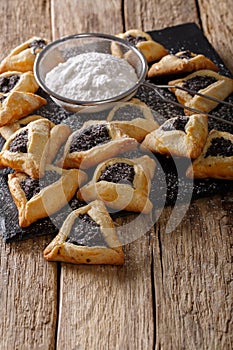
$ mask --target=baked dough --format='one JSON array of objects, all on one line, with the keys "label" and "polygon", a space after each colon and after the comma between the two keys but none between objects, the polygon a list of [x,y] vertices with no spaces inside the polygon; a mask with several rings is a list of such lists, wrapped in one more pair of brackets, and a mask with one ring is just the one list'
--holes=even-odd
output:
[{"label": "baked dough", "polygon": [[38,95],[32,93],[26,92],[13,91],[6,95],[0,94],[0,127],[9,124],[26,116],[47,103],[47,100]]},{"label": "baked dough", "polygon": [[34,36],[36,37],[32,37],[12,50],[8,56],[4,58],[0,64],[0,73],[8,71],[18,71],[22,72],[33,71],[34,62],[37,54],[48,44],[48,40],[43,38],[38,37]]},{"label": "baked dough", "polygon": [[[14,122],[10,124],[0,127],[0,133],[2,137],[6,140],[13,134],[18,130],[23,127],[28,125],[30,122],[35,121],[41,119],[47,119],[39,115],[34,114],[32,115],[28,116]],[[50,121],[51,125],[53,125],[54,127],[55,124]]]},{"label": "baked dough", "polygon": [[148,73],[148,78],[152,78],[156,76],[162,76],[173,75],[183,73],[188,73],[204,69],[212,70],[217,72],[218,68],[216,64],[202,54],[196,54],[192,52],[188,51],[181,51],[174,54],[169,54],[163,57],[162,57],[160,61],[155,63],[149,68]]},{"label": "baked dough", "polygon": [[[150,213],[152,209],[152,204],[149,198],[152,177],[153,177],[156,165],[154,160],[146,155],[141,157],[133,159],[123,158],[112,158],[98,165],[94,173],[92,180],[82,187],[77,193],[78,199],[88,202],[97,199],[102,200],[106,206],[115,210],[123,210],[137,212],[141,212],[145,214]],[[133,169],[132,184],[126,178],[117,182],[111,182],[106,180],[102,180],[101,177],[103,173],[110,168],[116,166],[117,172],[119,173],[117,166],[121,166],[122,163],[127,165]]]},{"label": "baked dough", "polygon": [[[48,119],[43,118],[30,123],[26,126],[16,131],[5,143],[0,154],[0,167],[10,167],[15,170],[23,172],[34,178],[42,177],[44,173],[45,165],[52,161],[62,143],[67,139],[68,135],[71,131],[69,127],[65,125],[54,126]],[[21,148],[15,146],[19,145],[20,144]],[[12,144],[15,145],[12,150]],[[24,143],[24,147],[22,147]]]},{"label": "baked dough", "polygon": [[196,115],[178,117],[172,118],[164,122],[159,128],[147,135],[145,139],[141,145],[153,152],[160,153],[168,156],[173,155],[182,157],[186,157],[195,159],[199,156],[205,144],[208,133],[208,120],[207,116],[195,114]]},{"label": "baked dough", "polygon": [[[53,261],[59,261],[77,264],[101,264],[122,265],[124,262],[124,254],[121,246],[115,231],[114,224],[104,205],[101,201],[94,201],[83,207],[71,212],[63,224],[58,234],[50,244],[44,249],[44,256],[46,260]],[[67,241],[68,238],[73,226],[80,216],[87,215],[98,224],[103,241],[105,241],[106,245],[96,245],[90,246],[84,245],[80,245],[68,242]]]},{"label": "baked dough", "polygon": [[202,153],[188,168],[186,174],[188,177],[201,178],[212,178],[228,180],[233,180],[233,135],[229,133],[216,130],[211,130],[208,137]]},{"label": "baked dough", "polygon": [[38,89],[39,87],[35,79],[33,72],[30,71],[26,72],[8,71],[1,74],[0,75],[0,92],[4,94],[9,92],[16,91],[28,92],[35,93]]},{"label": "baked dough", "polygon": [[[59,210],[67,204],[73,197],[79,185],[80,185],[85,181],[87,177],[85,173],[76,169],[65,170],[51,165],[47,165],[45,175],[43,176],[47,176],[48,172],[52,172],[52,184],[49,180],[47,187],[45,182],[41,189],[42,179],[30,179],[25,173],[14,173],[8,175],[8,183],[10,191],[19,213],[19,225],[22,227],[27,227],[34,222],[40,219],[51,215]],[[40,191],[29,199],[28,200],[21,184],[24,180],[29,181],[25,184],[30,187],[33,183],[37,188]],[[56,173],[60,176],[58,180],[55,179],[54,173]]]},{"label": "baked dough", "polygon": [[[167,49],[161,44],[153,40],[151,36],[147,33],[143,31],[136,29],[131,29],[127,31],[126,32],[117,34],[116,36],[120,38],[124,39],[130,42],[140,50],[143,54],[148,62],[152,62],[160,59],[168,53]],[[124,56],[122,51],[117,43],[112,43],[111,48],[112,54],[118,56],[122,57]]]},{"label": "baked dough", "polygon": [[[82,128],[72,133],[69,137],[65,145],[63,159],[58,162],[58,165],[64,168],[82,168],[84,169],[89,168],[103,161],[116,155],[133,149],[137,147],[137,141],[134,139],[129,137],[121,132],[121,130],[117,128],[112,124],[105,121],[92,121],[84,124]],[[87,150],[70,151],[72,145],[72,141],[77,137],[78,138],[83,137],[85,132],[85,140],[81,139],[80,143],[81,143],[80,147],[84,147],[84,143],[88,142],[87,143]],[[102,137],[104,128],[109,136],[109,140],[106,142],[101,143],[101,142],[89,147],[88,144],[89,142],[93,143],[94,140],[95,144],[97,137]]]},{"label": "baked dough", "polygon": [[159,127],[159,125],[156,121],[148,120],[141,118],[136,118],[136,119],[128,121],[114,121],[110,123],[115,127],[119,129],[130,137],[136,139],[139,143],[143,141],[143,140],[146,136],[148,134]]},{"label": "baked dough", "polygon": [[146,135],[153,130],[158,129],[159,125],[155,120],[150,108],[146,104],[139,100],[134,98],[128,102],[124,102],[118,103],[112,108],[107,117],[107,121],[112,122],[110,123],[119,129],[130,137],[135,138],[138,142],[142,142]]},{"label": "baked dough", "polygon": [[132,99],[126,102],[117,102],[113,108],[112,108],[107,116],[106,120],[108,121],[121,120],[127,121],[132,119],[141,118],[145,119],[148,121],[154,121],[154,117],[152,112],[150,108],[142,101],[136,98],[132,98]]},{"label": "baked dough", "polygon": [[[229,96],[233,91],[233,79],[227,77],[210,70],[200,70],[189,75],[184,78],[179,79],[168,82],[170,86],[177,85],[183,87],[188,87],[184,85],[189,81],[192,81],[197,78],[202,79],[203,83],[206,79],[207,82],[211,77],[214,82],[210,83],[207,87],[199,89],[197,92],[222,100]],[[174,92],[179,102],[185,106],[191,107],[204,112],[208,113],[218,105],[218,102],[212,101],[197,95],[192,95],[189,93],[180,89],[170,87],[170,90]],[[185,114],[188,115],[193,114],[193,112],[185,109]],[[190,87],[191,90],[195,90],[194,89]]]}]

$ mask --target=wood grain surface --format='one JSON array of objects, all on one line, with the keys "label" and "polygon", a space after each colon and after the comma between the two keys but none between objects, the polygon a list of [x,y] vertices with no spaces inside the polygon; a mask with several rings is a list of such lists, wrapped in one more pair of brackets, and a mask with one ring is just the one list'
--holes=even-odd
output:
[{"label": "wood grain surface", "polygon": [[[233,229],[232,194],[196,200],[190,207],[180,224],[169,235],[164,231],[173,208],[164,209],[155,227],[150,229],[146,234],[124,247],[127,262],[122,267],[102,266],[80,266],[45,262],[41,253],[49,241],[48,237],[31,239],[25,242],[5,244],[1,240],[0,293],[0,307],[2,311],[0,322],[0,350],[7,350],[109,350],[136,350],[203,349],[230,350],[233,346],[232,307],[233,303],[232,286],[232,237]],[[230,11],[231,0],[218,1],[214,0],[187,1],[161,0],[113,0],[109,1],[65,0],[61,1],[51,0],[0,0],[2,34],[0,38],[1,59],[14,47],[31,36],[40,35],[52,39],[65,35],[82,32],[103,32],[114,34],[132,28],[151,30],[188,22],[195,22],[203,29],[204,33],[219,53],[229,69],[233,72],[232,56],[233,28],[232,10]],[[137,229],[144,231],[148,218],[144,218]]]}]

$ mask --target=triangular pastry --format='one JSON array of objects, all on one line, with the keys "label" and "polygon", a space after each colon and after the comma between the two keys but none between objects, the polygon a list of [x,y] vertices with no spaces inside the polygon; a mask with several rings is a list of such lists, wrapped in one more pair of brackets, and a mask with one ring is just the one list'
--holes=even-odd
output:
[{"label": "triangular pastry", "polygon": [[6,94],[7,93],[14,91],[28,92],[35,93],[38,89],[39,87],[35,79],[33,72],[30,71],[26,72],[8,71],[1,74],[0,75],[0,93]]},{"label": "triangular pastry", "polygon": [[123,210],[136,212],[149,213],[152,209],[152,204],[149,198],[151,184],[151,180],[154,174],[156,164],[154,160],[146,155],[141,157],[133,159],[123,158],[112,158],[98,165],[94,173],[92,180],[82,187],[79,190],[77,194],[78,199],[88,202],[97,199],[102,200],[105,204],[108,207],[118,211]]},{"label": "triangular pastry", "polygon": [[154,121],[154,117],[150,107],[148,106],[142,101],[136,98],[133,98],[126,102],[117,102],[114,106],[109,112],[106,119],[108,121],[128,121],[140,118],[146,119],[148,121]]},{"label": "triangular pastry", "polygon": [[[185,106],[197,109],[197,110],[208,113],[218,105],[218,102],[210,100],[195,94],[196,91],[207,96],[213,97],[218,99],[223,100],[229,96],[233,91],[233,79],[219,74],[213,71],[209,70],[200,70],[189,75],[184,78],[179,79],[171,81],[168,84],[171,86],[170,90],[174,92],[179,102]],[[190,90],[195,91],[191,94],[186,91],[171,87],[177,85],[178,86],[190,89]],[[186,109],[184,114],[189,115],[194,113]]]},{"label": "triangular pastry", "polygon": [[[18,130],[23,127],[27,126],[30,122],[35,121],[41,119],[46,119],[46,118],[36,114],[33,114],[18,120],[12,123],[4,125],[5,126],[0,127],[0,133],[2,137],[6,140],[13,134]],[[53,122],[49,122],[51,123],[54,125],[56,125],[52,123]]]},{"label": "triangular pastry", "polygon": [[166,121],[157,129],[148,134],[141,145],[153,152],[158,153],[164,154],[169,156],[172,155],[191,158],[195,159],[199,156],[205,144],[208,133],[208,120],[207,116],[197,114],[189,116],[181,116],[170,119]]},{"label": "triangular pastry", "polygon": [[40,178],[44,173],[45,165],[52,161],[61,145],[67,138],[71,131],[69,127],[63,124],[55,126],[47,119],[43,118],[29,123],[28,125],[18,130],[7,139],[0,153],[0,167],[10,167],[14,170],[24,172],[34,178]]},{"label": "triangular pastry", "polygon": [[19,225],[22,227],[27,227],[35,221],[53,214],[66,205],[73,197],[79,186],[85,181],[87,177],[85,173],[77,169],[65,170],[51,165],[47,165],[46,170],[43,177],[39,179],[34,179],[28,176],[24,173],[13,173],[8,175],[8,184],[10,191],[19,213]]},{"label": "triangular pastry", "polygon": [[0,94],[0,126],[3,126],[7,124],[11,123],[24,117],[28,115],[34,111],[47,103],[47,100],[38,95],[32,93],[26,92],[13,91],[8,94]]},{"label": "triangular pastry", "polygon": [[59,161],[58,165],[67,168],[83,168],[83,169],[91,167],[106,159],[110,158],[119,154],[133,149],[137,147],[137,141],[134,139],[129,137],[120,130],[110,123],[103,121],[92,121],[84,124],[82,128],[72,133],[69,137],[65,145],[63,159]]},{"label": "triangular pastry", "polygon": [[149,68],[148,73],[148,78],[152,78],[156,76],[162,76],[173,75],[183,73],[190,73],[199,70],[203,69],[207,69],[215,71],[218,71],[216,64],[202,54],[196,54],[187,50],[185,51],[180,51],[174,54],[169,54],[163,57],[162,57],[160,61],[155,63]]},{"label": "triangular pastry", "polygon": [[77,264],[101,264],[122,265],[124,262],[124,254],[120,243],[116,234],[114,224],[102,201],[94,201],[83,207],[71,212],[64,222],[58,234],[50,244],[44,249],[44,258],[50,261],[59,261]]},{"label": "triangular pastry", "polygon": [[127,102],[120,102],[115,105],[110,111],[107,117],[107,121],[111,122],[111,124],[120,129],[126,134],[130,137],[135,138],[138,142],[142,142],[146,135],[153,130],[157,129],[160,125],[155,121],[151,110],[146,104],[139,100],[135,98]]},{"label": "triangular pastry", "polygon": [[[161,44],[153,40],[151,36],[147,33],[143,31],[136,29],[131,29],[127,31],[126,32],[117,34],[116,36],[127,41],[139,49],[143,54],[148,62],[152,62],[160,59],[168,53],[167,49]],[[117,43],[112,43],[111,48],[113,56],[114,55],[116,55],[122,57],[123,55],[122,51]]]},{"label": "triangular pastry", "polygon": [[37,54],[48,44],[48,40],[40,37],[32,37],[12,50],[8,56],[4,58],[0,64],[0,73],[8,71],[14,71],[12,70],[24,72],[29,71],[33,71],[34,62]]},{"label": "triangular pastry", "polygon": [[188,177],[201,178],[212,178],[229,180],[233,180],[233,135],[227,132],[223,132],[216,130],[211,130],[207,139],[206,143],[200,156],[192,163],[187,170],[186,174]]}]

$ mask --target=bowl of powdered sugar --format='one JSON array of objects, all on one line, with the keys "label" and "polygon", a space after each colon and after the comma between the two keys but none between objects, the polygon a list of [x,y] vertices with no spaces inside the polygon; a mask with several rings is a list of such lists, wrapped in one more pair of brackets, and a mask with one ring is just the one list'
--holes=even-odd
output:
[{"label": "bowl of powdered sugar", "polygon": [[41,88],[58,104],[70,111],[76,112],[86,107],[99,107],[104,108],[110,104],[121,101],[127,101],[135,94],[140,85],[145,79],[147,72],[147,64],[145,58],[139,50],[126,41],[117,37],[110,35],[98,33],[83,33],[64,37],[52,42],[45,47],[37,57],[34,66],[34,71],[36,79]]}]

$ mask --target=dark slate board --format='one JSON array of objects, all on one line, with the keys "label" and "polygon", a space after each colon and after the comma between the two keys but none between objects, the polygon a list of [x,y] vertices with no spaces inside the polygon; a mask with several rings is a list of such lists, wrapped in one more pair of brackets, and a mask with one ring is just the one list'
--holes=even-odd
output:
[{"label": "dark slate board", "polygon": [[[185,173],[190,161],[182,158],[167,158],[160,155],[154,156],[157,163],[156,175],[152,182],[151,197],[155,207],[161,207],[164,205],[174,205],[177,200],[189,202],[191,200],[216,194],[222,194],[233,190],[233,181],[228,181],[208,179],[204,180],[189,180],[185,177]],[[0,231],[2,231],[4,241],[8,242],[16,240],[20,240],[39,235],[49,234],[53,236],[58,232],[59,228],[67,215],[71,210],[79,207],[84,204],[79,202],[74,198],[67,206],[60,211],[49,218],[42,219],[25,229],[21,229],[18,224],[18,213],[7,186],[7,174],[10,170],[0,170]],[[153,39],[163,44],[170,52],[174,53],[181,50],[190,50],[196,53],[202,53],[211,59],[218,65],[221,74],[231,76],[218,55],[203,35],[202,31],[193,23],[185,24],[167,28],[162,30],[149,32]],[[139,98],[152,108],[153,112],[160,122],[160,115],[166,118],[182,115],[182,109],[165,103],[158,97],[154,91],[141,85],[135,97]],[[48,104],[39,109],[36,113],[46,117],[56,123],[62,122],[67,123],[74,129],[80,127],[85,120],[89,118],[88,114],[84,116],[82,115],[73,115],[65,111],[49,99],[41,90],[39,94],[47,98]],[[233,121],[233,109],[225,106],[220,106],[210,113],[223,117]],[[222,124],[213,119],[209,121],[209,129],[216,129],[233,133],[233,128],[226,124]],[[141,151],[137,150],[125,155],[130,157],[142,155]],[[168,91],[159,90],[169,98],[175,100],[174,95]],[[156,84],[167,83],[166,79],[158,79],[150,80]],[[104,119],[106,114],[102,112],[94,116],[95,119]],[[110,213],[114,217],[129,214],[124,212],[115,213]],[[0,138],[0,150],[5,141]],[[233,102],[233,94],[227,100]],[[174,77],[169,77],[170,81]]]}]

